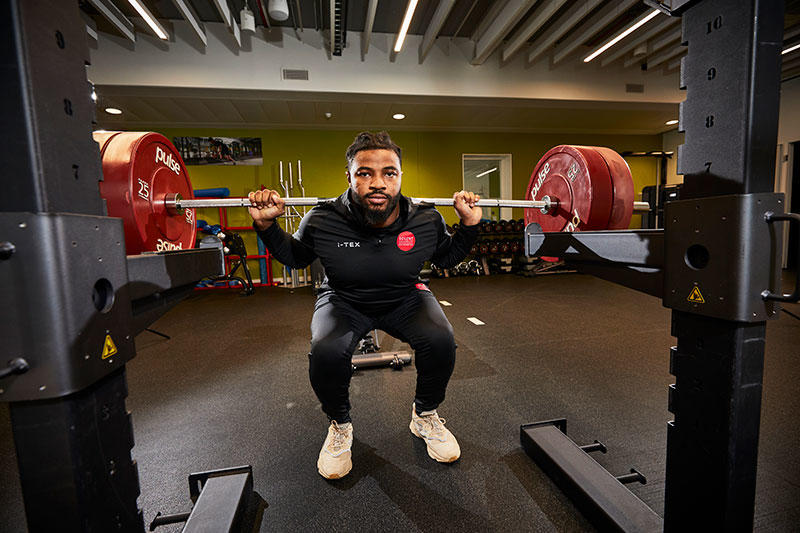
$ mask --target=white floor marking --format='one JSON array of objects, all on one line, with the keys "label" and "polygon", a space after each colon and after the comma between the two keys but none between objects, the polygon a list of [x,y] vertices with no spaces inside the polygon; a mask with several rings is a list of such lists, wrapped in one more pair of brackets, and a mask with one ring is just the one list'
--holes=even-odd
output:
[{"label": "white floor marking", "polygon": [[440,300],[439,303],[443,306],[451,306],[453,305],[449,302],[444,300]]},{"label": "white floor marking", "polygon": [[475,317],[468,317],[467,320],[471,322],[475,325],[485,325],[485,323],[477,318]]}]

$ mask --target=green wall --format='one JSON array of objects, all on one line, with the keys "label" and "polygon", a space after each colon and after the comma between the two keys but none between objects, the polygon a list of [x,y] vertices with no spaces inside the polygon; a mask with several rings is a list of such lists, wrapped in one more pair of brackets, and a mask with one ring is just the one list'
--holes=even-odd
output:
[{"label": "green wall", "polygon": [[[548,149],[559,144],[574,144],[608,146],[619,152],[661,150],[662,140],[660,135],[638,135],[551,134],[422,132],[390,131],[393,139],[403,150],[403,193],[410,196],[431,197],[449,197],[462,187],[462,153],[512,153],[512,199],[523,199],[532,172],[537,162]],[[264,166],[189,166],[188,170],[194,188],[229,187],[232,196],[242,196],[263,186],[281,191],[279,183],[278,162],[284,161],[284,176],[288,179],[286,164],[291,160],[296,175],[296,161],[301,159],[306,195],[319,197],[338,196],[346,187],[344,151],[358,132],[348,131],[198,129],[157,129],[170,139],[175,136],[190,136],[261,137],[264,160]],[[656,183],[656,158],[634,157],[627,160],[634,178],[634,189],[638,194],[644,186]],[[228,221],[231,226],[249,226],[249,217],[245,209],[233,208],[228,210]],[[216,209],[198,210],[197,217],[213,224],[220,221]],[[257,246],[253,232],[242,232],[249,253],[257,254]],[[448,224],[459,220],[452,208],[440,208]],[[251,261],[250,268],[255,278],[259,277],[258,263]],[[281,266],[273,262],[273,276],[280,276]],[[640,216],[634,216],[630,227],[640,227]],[[523,218],[522,210],[514,209],[514,218]],[[301,195],[296,187],[294,196]]]}]

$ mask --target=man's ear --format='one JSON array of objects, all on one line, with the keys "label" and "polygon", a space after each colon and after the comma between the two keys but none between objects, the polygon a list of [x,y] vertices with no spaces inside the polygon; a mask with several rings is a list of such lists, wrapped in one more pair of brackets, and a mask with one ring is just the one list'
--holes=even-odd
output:
[{"label": "man's ear", "polygon": [[345,170],[347,171],[345,173],[348,184],[352,183],[351,182],[351,175],[349,170]]}]

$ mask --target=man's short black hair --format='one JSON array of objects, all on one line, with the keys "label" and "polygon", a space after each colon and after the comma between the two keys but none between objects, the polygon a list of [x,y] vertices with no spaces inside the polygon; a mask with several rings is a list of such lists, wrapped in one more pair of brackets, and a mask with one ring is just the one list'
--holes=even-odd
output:
[{"label": "man's short black hair", "polygon": [[358,134],[352,144],[347,148],[346,157],[348,167],[352,162],[357,152],[365,150],[385,149],[394,151],[397,155],[400,162],[402,161],[401,150],[399,146],[394,143],[387,132],[383,131],[376,133],[367,132],[366,131]]}]

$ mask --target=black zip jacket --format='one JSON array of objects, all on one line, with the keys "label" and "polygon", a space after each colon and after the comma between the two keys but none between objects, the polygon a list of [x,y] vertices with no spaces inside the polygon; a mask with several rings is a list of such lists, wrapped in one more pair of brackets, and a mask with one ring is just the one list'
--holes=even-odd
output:
[{"label": "black zip jacket", "polygon": [[465,258],[478,235],[478,226],[461,227],[452,234],[448,232],[443,217],[432,205],[413,205],[405,195],[399,201],[400,215],[394,223],[385,228],[374,228],[366,225],[361,207],[351,201],[349,189],[334,201],[319,204],[306,214],[292,237],[275,222],[266,230],[258,233],[271,255],[287,266],[294,268],[304,268],[319,256],[327,275],[320,291],[333,290],[341,297],[367,314],[382,314],[404,299],[411,291],[418,290],[419,274],[424,262],[428,260],[443,268],[452,267]]}]

